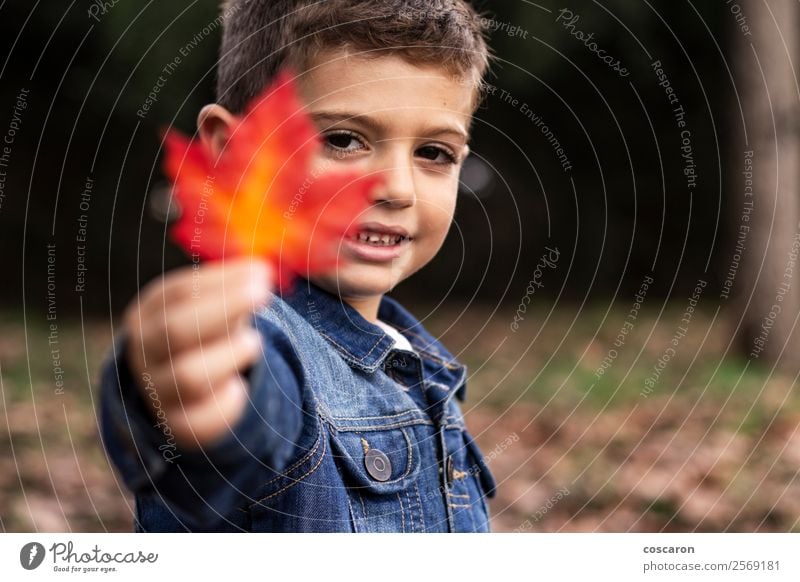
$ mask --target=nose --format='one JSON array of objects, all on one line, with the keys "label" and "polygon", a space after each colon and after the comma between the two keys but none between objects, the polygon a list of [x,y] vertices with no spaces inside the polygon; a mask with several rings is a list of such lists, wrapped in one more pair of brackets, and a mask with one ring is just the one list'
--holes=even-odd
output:
[{"label": "nose", "polygon": [[374,204],[383,204],[400,208],[413,205],[416,199],[413,168],[403,156],[388,156],[372,170],[383,178],[383,184],[373,191],[372,197]]}]

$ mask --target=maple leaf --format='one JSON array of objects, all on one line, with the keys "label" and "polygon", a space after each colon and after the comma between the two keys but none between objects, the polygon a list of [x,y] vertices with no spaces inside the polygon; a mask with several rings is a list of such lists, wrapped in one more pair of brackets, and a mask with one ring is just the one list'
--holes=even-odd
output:
[{"label": "maple leaf", "polygon": [[287,290],[297,273],[305,277],[340,265],[338,249],[342,238],[355,233],[358,216],[371,204],[370,193],[380,182],[379,176],[366,177],[355,172],[322,172],[311,165],[322,145],[315,126],[304,110],[291,72],[287,70],[280,73],[271,85],[253,100],[231,129],[230,136],[218,159],[202,142],[191,140],[173,130],[165,135],[165,172],[173,183],[173,193],[179,204],[181,215],[171,228],[170,237],[194,257],[211,260],[235,256],[253,256],[265,259],[273,267],[277,287]]}]

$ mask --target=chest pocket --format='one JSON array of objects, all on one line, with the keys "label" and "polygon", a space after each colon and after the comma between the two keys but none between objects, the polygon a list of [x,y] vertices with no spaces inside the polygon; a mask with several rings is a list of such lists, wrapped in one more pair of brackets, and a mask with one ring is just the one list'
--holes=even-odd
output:
[{"label": "chest pocket", "polygon": [[332,419],[335,424],[331,432],[331,451],[342,474],[354,530],[358,532],[403,532],[424,531],[424,519],[418,481],[422,460],[417,428],[424,420],[416,418],[415,410],[383,417],[343,418]]}]

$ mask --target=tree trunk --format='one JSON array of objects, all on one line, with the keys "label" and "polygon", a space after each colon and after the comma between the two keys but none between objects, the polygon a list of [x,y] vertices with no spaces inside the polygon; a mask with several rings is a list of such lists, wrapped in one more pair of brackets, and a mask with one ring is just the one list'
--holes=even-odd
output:
[{"label": "tree trunk", "polygon": [[[735,314],[742,317],[737,330],[739,346],[746,357],[767,365],[778,363],[781,368],[797,370],[800,359],[800,334],[795,326],[800,308],[800,264],[795,264],[800,237],[800,186],[798,130],[800,119],[800,96],[794,63],[800,58],[798,50],[798,0],[775,0],[770,2],[743,3],[751,33],[736,28],[736,82],[742,105],[746,135],[743,149],[736,153],[731,210],[736,224],[736,249],[741,252],[741,269],[736,286],[738,307]],[[748,152],[752,152],[752,190],[748,190],[747,162]],[[741,116],[736,106],[737,125],[741,126]],[[735,269],[730,268],[728,278],[735,276]]]}]

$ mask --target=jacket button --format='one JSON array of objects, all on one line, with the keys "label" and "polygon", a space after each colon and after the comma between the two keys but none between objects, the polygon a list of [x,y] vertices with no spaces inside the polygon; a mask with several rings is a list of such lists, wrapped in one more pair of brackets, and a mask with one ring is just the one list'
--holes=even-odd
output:
[{"label": "jacket button", "polygon": [[377,449],[369,449],[365,455],[365,465],[368,472],[375,480],[383,482],[389,480],[391,476],[391,463],[388,457],[381,451]]},{"label": "jacket button", "polygon": [[454,462],[452,456],[448,455],[446,463],[447,479],[448,483],[452,483],[454,479]]}]

